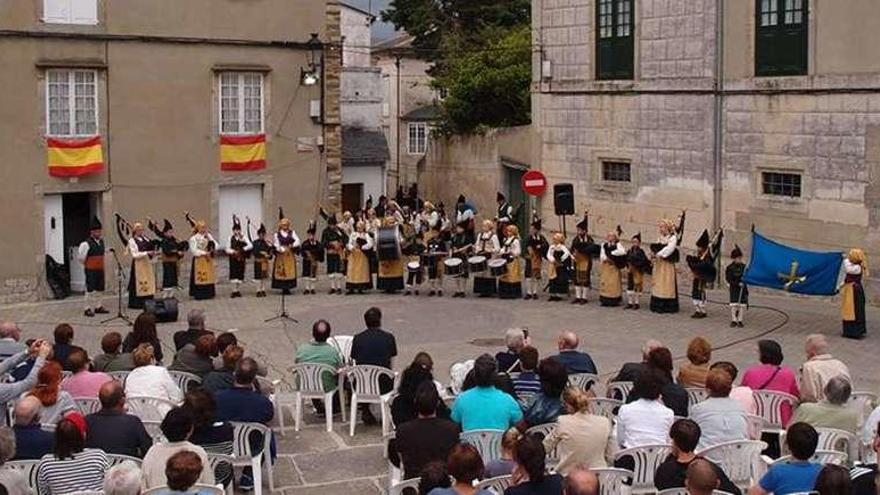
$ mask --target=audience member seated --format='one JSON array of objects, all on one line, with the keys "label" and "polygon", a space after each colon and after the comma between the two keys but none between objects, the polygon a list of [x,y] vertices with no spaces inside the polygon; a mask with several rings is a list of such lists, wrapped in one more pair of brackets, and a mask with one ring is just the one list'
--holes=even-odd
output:
[{"label": "audience member seated", "polygon": [[748,424],[745,412],[739,402],[729,396],[732,386],[730,375],[721,369],[710,370],[707,379],[707,386],[708,398],[700,403],[691,406],[689,417],[699,425],[703,433],[700,440],[699,447],[701,449],[722,443],[732,441],[749,439]]},{"label": "audience member seated", "polygon": [[557,426],[544,440],[545,450],[549,452],[556,448],[559,456],[559,463],[556,467],[556,471],[563,475],[567,475],[577,466],[584,466],[588,468],[602,468],[607,467],[606,454],[611,452],[610,440],[612,423],[607,417],[590,414],[589,397],[585,391],[574,387],[567,387],[562,396],[566,414],[559,416]]},{"label": "audience member seated", "polygon": [[616,376],[609,381],[628,382],[635,382],[641,372],[646,366],[649,353],[654,349],[662,347],[662,343],[659,341],[654,339],[649,339],[642,347],[642,362],[636,362],[624,363]]},{"label": "audience member seated", "polygon": [[[322,319],[315,322],[312,328],[313,342],[297,346],[295,361],[298,365],[304,363],[311,364],[323,364],[338,370],[344,365],[342,357],[337,349],[328,343],[332,330],[328,321]],[[336,388],[338,382],[337,375],[326,371],[322,376],[323,391],[327,392]],[[324,403],[318,400],[313,400],[313,405],[321,415],[324,411]],[[338,394],[334,397],[334,410],[338,410],[339,401]]]},{"label": "audience member seated", "polygon": [[825,384],[833,377],[842,376],[851,381],[851,377],[848,367],[829,353],[829,347],[826,337],[821,334],[813,334],[807,337],[805,345],[805,353],[808,360],[802,364],[800,381],[801,387],[801,402],[817,402],[824,399]]},{"label": "audience member seated", "polygon": [[481,456],[474,446],[467,444],[456,444],[449,453],[447,463],[448,475],[453,478],[452,486],[448,488],[435,488],[429,492],[429,495],[493,495],[488,490],[478,490],[474,488],[474,482],[480,478],[484,469],[484,465]]},{"label": "audience member seated", "polygon": [[79,410],[70,394],[60,389],[61,382],[63,378],[61,367],[59,363],[53,361],[48,363],[39,371],[37,383],[28,395],[35,397],[39,400],[42,406],[40,412],[40,424],[56,424],[68,414],[73,413],[79,414]]},{"label": "audience member seated", "polygon": [[[649,352],[646,368],[656,371],[662,379],[662,387],[661,396],[663,403],[673,411],[676,416],[686,417],[688,413],[689,398],[686,390],[680,385],[675,382],[672,377],[673,365],[673,361],[671,353],[668,348],[662,347],[658,347]],[[640,398],[639,391],[635,387],[628,397],[627,401],[631,402]]]},{"label": "audience member seated", "polygon": [[166,466],[167,489],[160,490],[157,495],[208,495],[212,492],[200,490],[194,486],[199,480],[202,472],[207,467],[199,455],[193,452],[184,450],[176,453],[168,459]]},{"label": "audience member seated", "polygon": [[0,359],[5,359],[27,350],[26,346],[20,342],[21,334],[21,330],[15,323],[7,321],[0,324]]},{"label": "audience member seated", "polygon": [[518,442],[515,449],[516,466],[514,470],[513,478],[516,484],[506,489],[503,495],[560,495],[562,491],[562,477],[558,474],[548,474],[546,468],[546,453],[541,439],[534,435],[525,435]]},{"label": "audience member seated", "polygon": [[579,337],[573,332],[567,331],[560,334],[557,343],[559,354],[553,356],[565,365],[568,374],[583,373],[587,373],[598,374],[597,368],[593,360],[589,354],[577,350],[579,345]]},{"label": "audience member seated", "polygon": [[537,373],[539,354],[537,349],[531,346],[526,346],[519,352],[520,369],[520,373],[512,379],[513,386],[517,399],[523,408],[528,408],[534,401],[536,397],[541,391],[541,380]]},{"label": "audience member seated", "polygon": [[446,458],[442,461],[428,462],[420,473],[420,478],[418,488],[418,495],[428,495],[432,490],[450,488],[451,482],[446,466]]},{"label": "audience member seated", "polygon": [[827,464],[822,469],[818,475],[814,489],[820,495],[853,495],[852,483],[848,470],[841,466],[831,464]]},{"label": "audience member seated", "polygon": [[190,344],[194,345],[198,338],[205,334],[214,334],[205,328],[205,317],[204,310],[196,308],[189,311],[187,318],[188,328],[174,333],[173,340],[175,347],[175,351],[180,351],[185,345]]},{"label": "audience member seated", "polygon": [[[880,485],[878,477],[879,471],[875,456],[875,463],[858,465],[852,468],[850,472],[850,476],[852,481],[853,495],[875,495],[880,492]],[[877,433],[880,426],[876,420],[870,424],[865,423],[865,429],[870,429],[874,431],[870,444],[876,456],[880,456],[880,434]]]},{"label": "audience member seated", "polygon": [[142,476],[140,468],[133,461],[127,460],[114,466],[107,471],[104,482],[104,495],[141,495],[141,480]]},{"label": "audience member seated", "polygon": [[29,396],[20,400],[15,404],[14,413],[14,423],[13,430],[17,447],[14,453],[16,460],[31,459],[39,459],[53,451],[54,441],[54,435],[50,432],[43,430],[40,424],[40,410],[42,406],[37,397]]},{"label": "audience member seated", "polygon": [[788,428],[785,440],[793,459],[784,462],[771,465],[766,473],[757,484],[749,488],[749,495],[766,495],[772,493],[776,495],[784,495],[812,491],[819,473],[823,465],[810,462],[810,458],[814,455],[818,442],[818,434],[813,427],[805,423],[794,423]]},{"label": "audience member seated", "polygon": [[[214,357],[214,369],[218,370],[223,368],[222,354],[226,349],[228,347],[232,345],[239,345],[235,334],[231,332],[223,332],[217,336],[215,341],[216,347],[216,354]],[[268,370],[264,363],[258,363],[259,366],[258,371],[258,376],[267,376]]]},{"label": "audience member seated", "polygon": [[110,466],[108,459],[103,451],[95,449],[84,449],[84,438],[79,427],[70,420],[63,419],[56,425],[55,436],[55,443],[53,453],[45,455],[39,462],[37,474],[37,483],[40,494],[67,494],[79,491],[99,491],[103,489],[105,473]]},{"label": "audience member seated", "polygon": [[668,432],[673,422],[674,412],[661,402],[660,397],[665,378],[656,369],[648,368],[641,373],[635,383],[633,391],[638,393],[639,399],[620,407],[617,420],[617,440],[620,446],[625,449],[645,445],[667,444],[668,440]]},{"label": "audience member seated", "polygon": [[706,379],[709,369],[709,362],[711,358],[711,344],[705,337],[699,336],[692,339],[688,345],[686,354],[688,361],[680,367],[677,382],[684,387],[696,387],[701,388],[705,387]]},{"label": "audience member seated", "polygon": [[[393,334],[382,329],[382,314],[379,308],[371,307],[364,314],[366,329],[354,336],[351,351],[351,358],[359,365],[372,365],[392,369],[392,360],[397,354],[396,340]],[[361,407],[363,423],[367,425],[374,425],[379,423],[370,411],[369,404],[363,404]],[[379,379],[380,391],[384,394],[390,392],[393,388],[393,379],[384,376]]]},{"label": "audience member seated", "polygon": [[114,331],[104,335],[101,340],[101,346],[103,353],[94,357],[92,363],[92,368],[96,371],[108,373],[112,372],[127,371],[131,371],[134,367],[132,356],[130,352],[121,353],[122,341],[122,335]]},{"label": "audience member seated", "polygon": [[[741,385],[750,388],[754,391],[765,390],[783,392],[798,397],[799,393],[796,375],[790,368],[782,365],[784,358],[781,346],[774,340],[760,340],[758,344],[759,364],[747,369],[743,375]],[[787,403],[783,403],[780,407],[780,411],[783,427],[789,423],[792,413],[792,407]]]},{"label": "audience member seated", "polygon": [[[718,475],[717,467],[706,459],[696,459],[688,465],[686,472],[686,479],[685,486],[689,495],[712,495],[719,486],[720,482]],[[736,493],[740,493],[738,489]]]},{"label": "audience member seated", "polygon": [[229,345],[222,352],[223,367],[209,372],[203,378],[201,388],[212,394],[224,389],[233,387],[234,383],[234,371],[238,362],[243,356],[244,352],[243,348],[237,345]]},{"label": "audience member seated", "polygon": [[499,372],[504,373],[517,372],[522,371],[518,362],[520,358],[519,354],[523,347],[528,346],[528,338],[525,331],[521,328],[511,328],[506,331],[505,336],[506,350],[496,353],[495,357]]},{"label": "audience member seated", "polygon": [[[418,352],[413,361],[401,374],[400,383],[397,390],[397,395],[391,403],[391,412],[393,425],[399,426],[420,416],[415,408],[416,392],[420,385],[426,381],[437,389],[437,385],[432,376],[433,360],[426,352]],[[436,404],[435,414],[439,418],[449,419],[450,415],[449,407],[440,399]],[[438,397],[440,392],[438,389]]]},{"label": "audience member seated", "polygon": [[90,363],[87,352],[83,349],[75,346],[68,355],[68,362],[73,371],[73,375],[64,380],[61,384],[61,389],[67,392],[71,396],[75,398],[82,397],[93,398],[97,397],[101,386],[112,379],[110,376],[103,372],[94,372],[89,370]]},{"label": "audience member seated", "polygon": [[[739,402],[745,412],[749,414],[756,414],[757,410],[757,406],[752,388],[744,386],[733,386],[729,395],[733,399]],[[727,373],[730,377],[731,383],[735,383],[739,371],[733,363],[725,361],[714,362],[710,367],[710,370],[720,369]]]},{"label": "audience member seated", "polygon": [[577,466],[570,471],[563,481],[562,491],[562,495],[600,495],[600,483],[597,475],[584,466]]},{"label": "audience member seated", "polygon": [[197,338],[195,343],[188,343],[176,352],[171,365],[168,368],[169,370],[185,372],[193,374],[203,378],[208,373],[214,370],[213,361],[213,357],[216,348],[215,341],[215,337],[211,334],[205,334]]},{"label": "audience member seated", "polygon": [[[193,431],[189,438],[190,442],[200,446],[208,453],[225,454],[229,455],[233,454],[233,426],[227,422],[216,421],[216,403],[212,394],[203,388],[195,388],[186,393],[183,407],[190,415],[193,421]],[[225,464],[220,464],[215,470],[215,477],[217,482],[221,482],[225,485],[232,481],[232,466]]]},{"label": "audience member seated", "polygon": [[142,344],[150,344],[153,348],[155,363],[161,364],[164,357],[161,344],[158,338],[156,327],[156,321],[155,314],[144,312],[137,316],[134,322],[132,331],[128,333],[123,341],[123,352],[133,354],[134,350]]},{"label": "audience member seated", "polygon": [[497,366],[495,359],[488,354],[484,354],[475,361],[473,372],[476,387],[461,393],[454,402],[451,413],[451,419],[461,425],[462,431],[485,429],[505,430],[522,419],[522,411],[513,397],[501,391],[494,386],[494,382]]},{"label": "audience member seated", "polygon": [[128,396],[142,396],[157,397],[168,400],[176,404],[181,402],[183,398],[183,393],[165,368],[155,364],[153,347],[149,344],[141,344],[133,351],[133,360],[136,368],[129,373],[125,382],[125,391]]},{"label": "audience member seated", "polygon": [[423,381],[417,388],[415,396],[414,407],[419,416],[415,419],[405,422],[397,427],[396,434],[396,448],[404,469],[404,479],[416,478],[428,462],[446,459],[452,447],[458,443],[460,431],[458,425],[449,420],[437,417],[436,412],[441,401],[435,386],[431,381]]},{"label": "audience member seated", "polygon": [[816,428],[833,428],[857,434],[859,415],[857,411],[846,406],[852,392],[849,380],[843,376],[837,376],[830,379],[826,382],[823,395],[824,399],[814,403],[809,402],[800,404],[797,408],[793,417],[792,422],[805,422]]},{"label": "audience member seated", "polygon": [[98,394],[102,407],[100,411],[86,416],[87,430],[86,447],[100,449],[107,453],[126,455],[141,458],[145,455],[153,443],[142,422],[136,415],[126,414],[125,403],[125,395],[122,384],[114,379],[102,385]]},{"label": "audience member seated", "polygon": [[196,453],[201,460],[203,468],[198,479],[198,483],[214,484],[214,474],[210,468],[205,450],[201,447],[192,443],[188,440],[193,431],[193,422],[189,413],[181,407],[177,407],[170,410],[166,415],[161,424],[161,430],[168,442],[153,444],[144,457],[141,468],[143,473],[143,485],[145,489],[167,486],[166,471],[167,460],[180,451],[188,451]]},{"label": "audience member seated", "polygon": [[3,488],[5,493],[16,495],[20,494],[23,495],[33,493],[23,472],[15,469],[4,469],[3,466],[16,454],[16,438],[12,431],[6,427],[0,427],[0,484]]},{"label": "audience member seated", "polygon": [[35,356],[34,363],[27,374],[22,380],[12,383],[0,382],[0,410],[7,410],[7,402],[16,400],[25,392],[29,390],[37,383],[39,371],[43,368],[47,358],[52,352],[52,347],[46,340],[35,340],[29,347],[26,352],[21,352],[0,362],[0,376],[9,372],[17,366],[27,360],[29,356]]},{"label": "audience member seated", "polygon": [[[690,465],[696,460],[701,459],[694,452],[700,440],[702,431],[699,425],[691,419],[679,419],[673,423],[669,433],[671,441],[671,453],[657,469],[654,478],[654,483],[657,490],[686,487],[687,473]],[[734,485],[720,467],[710,462],[718,482],[717,489],[738,495],[742,492]]]},{"label": "audience member seated", "polygon": [[61,365],[63,370],[68,371],[73,371],[69,366],[67,360],[69,354],[72,348],[71,343],[74,337],[74,330],[72,326],[66,323],[63,323],[56,326],[53,333],[54,337],[54,346],[52,360],[57,362]]},{"label": "audience member seated", "polygon": [[516,465],[514,458],[514,452],[516,446],[523,434],[516,428],[510,428],[502,435],[501,446],[501,457],[491,461],[485,465],[483,478],[487,479],[507,475],[511,475]]},{"label": "audience member seated", "polygon": [[563,406],[561,396],[568,383],[568,374],[563,364],[555,358],[546,358],[540,362],[538,369],[542,390],[535,398],[529,408],[525,410],[520,428],[523,430],[536,425],[555,422],[563,410]]}]

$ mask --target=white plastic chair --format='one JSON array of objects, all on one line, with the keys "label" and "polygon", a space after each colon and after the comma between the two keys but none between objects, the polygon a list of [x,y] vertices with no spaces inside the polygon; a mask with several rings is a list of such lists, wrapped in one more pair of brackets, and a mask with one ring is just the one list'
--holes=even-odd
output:
[{"label": "white plastic chair", "polygon": [[[189,489],[194,492],[205,493],[212,495],[223,495],[226,493],[221,485],[212,485],[197,483]],[[142,495],[155,495],[159,493],[166,492],[170,489],[166,486],[161,487],[156,487],[148,489],[142,492]]]},{"label": "white plastic chair", "polygon": [[[209,466],[215,474],[219,465],[224,464],[233,465],[235,460],[233,456],[225,454],[206,452],[207,454]],[[225,488],[226,495],[233,495],[233,482],[231,479],[229,483]]]},{"label": "white plastic chair", "polygon": [[[262,468],[266,467],[267,471],[270,492],[274,490],[274,483],[270,449],[271,441],[271,429],[261,423],[229,422],[233,427],[233,455],[232,466],[237,467],[252,467],[255,495],[262,495]],[[252,432],[259,432],[263,437],[263,445],[259,452],[252,450],[249,438]]]},{"label": "white plastic chair", "polygon": [[623,405],[623,401],[610,398],[589,398],[588,401],[591,413],[597,415],[604,416],[613,422],[616,417],[616,412],[621,405]]},{"label": "white plastic chair", "polygon": [[614,457],[615,461],[626,456],[632,457],[634,463],[634,467],[633,471],[634,475],[631,488],[631,493],[636,494],[651,493],[655,493],[654,482],[654,475],[659,465],[663,462],[670,452],[670,445],[646,445],[622,450],[615,453]]},{"label": "white plastic chair", "polygon": [[773,433],[778,434],[784,431],[784,425],[782,424],[781,407],[784,403],[788,403],[793,410],[798,405],[798,400],[795,396],[782,392],[767,390],[755,390],[753,394],[756,404],[756,414],[762,418],[764,423],[762,432]]},{"label": "white plastic chair", "polygon": [[760,440],[761,436],[764,426],[764,421],[762,417],[752,414],[746,414],[747,430],[750,440]]},{"label": "white plastic chair", "polygon": [[689,403],[688,402],[689,407],[693,407],[695,405],[700,403],[708,398],[708,393],[705,388],[693,387],[689,387],[685,389],[688,395]]},{"label": "white plastic chair", "polygon": [[570,374],[568,378],[568,385],[585,391],[589,389],[595,384],[599,383],[599,379],[598,375],[590,373],[576,373],[574,374]]},{"label": "white plastic chair", "polygon": [[846,453],[849,459],[858,459],[858,454],[859,442],[857,436],[847,431],[833,428],[818,427],[816,430],[819,436],[817,450],[832,450]]},{"label": "white plastic chair", "polygon": [[620,400],[626,402],[629,394],[632,390],[633,386],[633,382],[621,381],[607,383],[606,392],[606,397]]},{"label": "white plastic chair", "polygon": [[420,477],[416,477],[398,482],[392,485],[389,490],[389,495],[401,495],[405,489],[410,488],[414,490],[417,494],[420,481]]},{"label": "white plastic chair", "polygon": [[197,375],[187,372],[182,371],[168,370],[169,374],[183,393],[186,393],[189,389],[191,385],[201,385],[203,379]]},{"label": "white plastic chair", "polygon": [[503,495],[505,490],[513,484],[513,480],[512,475],[502,475],[480,481],[476,486],[476,490],[485,490],[497,495]]},{"label": "white plastic chair", "polygon": [[124,386],[130,371],[116,371],[112,372],[106,372],[110,377],[118,381]]},{"label": "white plastic chair", "polygon": [[501,442],[504,432],[503,430],[472,430],[460,433],[460,438],[461,442],[473,445],[479,452],[485,464],[501,458]]},{"label": "white plastic chair", "polygon": [[90,414],[95,413],[101,410],[102,406],[98,398],[80,397],[75,397],[74,400],[80,412],[84,417]]},{"label": "white plastic chair", "polygon": [[457,363],[453,363],[450,367],[449,372],[450,379],[449,388],[454,396],[458,396],[462,391],[462,387],[467,375],[474,366],[475,360],[468,360],[466,361]]},{"label": "white plastic chair", "polygon": [[376,404],[380,406],[382,430],[383,435],[389,432],[390,416],[385,405],[392,392],[382,394],[380,388],[380,379],[384,376],[393,381],[395,376],[393,371],[383,367],[368,365],[356,365],[348,369],[347,374],[351,386],[350,409],[350,436],[354,436],[357,416],[357,404]]},{"label": "white plastic chair", "polygon": [[126,455],[106,453],[106,456],[109,462],[108,468],[121,464],[126,461],[131,461],[140,468],[142,464],[142,459],[135,457]]},{"label": "white plastic chair", "polygon": [[[843,452],[832,450],[817,450],[810,459],[810,462],[821,464],[845,465],[848,458],[847,454]],[[770,461],[769,465],[773,465],[784,462],[790,461],[794,458],[790,455],[780,456],[777,460],[772,460],[764,456],[764,461]]]},{"label": "white plastic chair", "polygon": [[142,423],[149,436],[150,436],[154,444],[159,443],[166,443],[167,439],[161,429],[161,421],[146,421],[142,420]]},{"label": "white plastic chair", "polygon": [[859,418],[857,426],[859,431],[861,430],[867,418],[870,414],[873,408],[873,404],[877,401],[878,397],[876,393],[864,391],[854,391],[851,395],[849,400],[846,405],[849,408],[857,412]]},{"label": "white plastic chair", "polygon": [[598,477],[600,486],[600,495],[629,495],[630,486],[628,484],[634,477],[634,473],[629,470],[617,468],[597,468],[590,470]]},{"label": "white plastic chair", "polygon": [[[299,431],[302,419],[304,401],[312,399],[323,400],[325,408],[326,431],[331,433],[333,421],[333,396],[340,390],[338,385],[330,391],[324,391],[322,378],[324,374],[329,373],[335,377],[338,371],[331,366],[325,364],[311,363],[301,363],[290,368],[295,388],[293,392],[292,411],[295,423],[295,431]],[[345,420],[344,405],[342,407],[343,423]],[[342,394],[340,392],[340,403]]]},{"label": "white plastic chair", "polygon": [[285,435],[284,415],[281,409],[283,404],[289,407],[294,407],[294,399],[293,394],[284,394],[278,391],[278,387],[281,382],[280,380],[271,380],[266,377],[257,375],[255,381],[260,393],[269,399],[273,406],[274,413],[274,417],[277,418],[280,429],[281,435]]},{"label": "white plastic chair", "polygon": [[29,487],[34,494],[38,493],[38,467],[40,462],[39,458],[34,460],[17,460],[9,461],[0,466],[0,470],[6,470],[21,472],[27,482]]},{"label": "white plastic chair", "polygon": [[173,402],[160,397],[140,396],[126,396],[126,406],[129,413],[139,417],[143,421],[157,421],[162,422],[166,413],[178,405]]},{"label": "white plastic chair", "polygon": [[[533,426],[527,429],[526,433],[527,435],[534,434],[539,434],[543,438],[545,438],[553,432],[558,427],[557,423],[546,423]],[[558,444],[556,448],[551,451],[546,452],[546,464],[548,468],[553,468],[560,462],[558,451],[557,452]]]},{"label": "white plastic chair", "polygon": [[350,335],[339,335],[335,336],[328,337],[327,343],[335,349],[342,359],[344,365],[348,365],[351,364],[351,350],[354,337]]},{"label": "white plastic chair", "polygon": [[697,455],[708,459],[720,466],[733,483],[742,490],[746,490],[758,481],[758,475],[760,471],[761,453],[767,446],[766,442],[750,440],[741,440],[721,443],[698,451]]}]

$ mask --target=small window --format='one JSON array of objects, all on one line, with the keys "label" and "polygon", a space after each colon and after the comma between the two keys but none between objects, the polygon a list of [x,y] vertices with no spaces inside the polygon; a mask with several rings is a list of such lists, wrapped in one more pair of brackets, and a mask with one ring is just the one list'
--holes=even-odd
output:
[{"label": "small window", "polygon": [[781,196],[794,198],[798,198],[802,196],[802,175],[797,173],[773,172],[762,172],[761,180],[762,190],[763,194],[773,196]]},{"label": "small window", "polygon": [[597,41],[597,79],[603,80],[624,79],[632,79],[634,74],[633,67],[634,51],[633,47],[634,39],[633,35],[634,29],[633,0],[598,0],[596,4],[597,11],[596,15],[597,23],[596,29]]},{"label": "small window", "polygon": [[66,136],[70,137],[85,136],[93,136],[98,134],[97,119],[97,73],[93,70],[52,70],[46,72],[46,106],[47,110],[46,121],[47,133],[51,136]]},{"label": "small window", "polygon": [[43,22],[47,23],[68,24],[76,24],[93,25],[98,24],[97,13],[97,0],[43,0]]},{"label": "small window", "polygon": [[807,74],[808,16],[808,0],[756,0],[756,26],[755,71],[757,76],[782,76]]},{"label": "small window", "polygon": [[264,126],[263,75],[259,73],[247,72],[223,72],[219,74],[220,96],[220,134],[239,134],[243,135],[262,134]]},{"label": "small window", "polygon": [[427,124],[423,122],[418,122],[416,123],[409,123],[408,128],[408,154],[415,155],[425,154],[427,150]]},{"label": "small window", "polygon": [[602,163],[602,180],[612,182],[632,182],[631,173],[631,164],[626,162],[604,161]]}]

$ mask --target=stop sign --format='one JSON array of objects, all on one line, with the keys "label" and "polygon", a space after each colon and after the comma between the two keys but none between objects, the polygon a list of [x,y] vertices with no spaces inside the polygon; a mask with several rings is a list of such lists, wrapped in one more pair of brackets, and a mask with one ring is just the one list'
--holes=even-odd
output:
[{"label": "stop sign", "polygon": [[547,187],[547,180],[542,172],[534,170],[530,170],[523,175],[522,180],[522,188],[525,193],[534,196],[539,196],[543,194]]}]

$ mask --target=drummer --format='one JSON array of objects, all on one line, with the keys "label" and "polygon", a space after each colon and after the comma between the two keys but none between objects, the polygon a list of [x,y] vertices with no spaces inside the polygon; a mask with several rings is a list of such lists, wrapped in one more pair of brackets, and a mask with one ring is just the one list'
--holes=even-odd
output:
[{"label": "drummer", "polygon": [[399,256],[400,251],[399,246],[401,245],[400,230],[398,223],[397,218],[393,216],[386,216],[385,221],[385,228],[390,229],[394,237],[394,241],[398,255],[398,259],[393,259],[379,260],[378,273],[376,288],[388,294],[392,294],[404,289],[404,265],[403,261]]},{"label": "drummer", "polygon": [[511,224],[506,226],[505,231],[505,239],[501,251],[502,257],[507,261],[506,272],[499,278],[498,285],[498,293],[500,298],[505,299],[518,299],[522,297],[522,270],[520,258],[522,254],[519,230],[516,225]]},{"label": "drummer", "polygon": [[443,280],[442,267],[443,259],[446,254],[446,243],[441,235],[437,234],[430,238],[427,244],[427,250],[426,261],[428,276],[429,291],[428,296],[438,295],[442,297],[443,293],[442,286]]},{"label": "drummer", "polygon": [[409,295],[413,293],[419,296],[419,290],[423,282],[423,276],[424,268],[421,263],[421,258],[427,249],[424,243],[424,237],[422,233],[416,233],[412,242],[407,245],[404,249],[404,254],[407,258],[407,274],[406,289],[403,295]]},{"label": "drummer", "polygon": [[456,291],[452,297],[466,297],[466,289],[468,277],[467,262],[468,257],[473,251],[473,240],[468,232],[469,220],[463,220],[457,224],[451,243],[451,257],[460,261],[460,272],[454,276],[456,284]]},{"label": "drummer", "polygon": [[474,262],[475,268],[473,291],[480,297],[490,297],[496,294],[496,279],[488,273],[487,261],[500,253],[501,247],[497,236],[495,232],[495,225],[493,221],[488,219],[483,221],[482,226],[482,231],[478,235],[475,242],[475,257],[469,263]]}]

